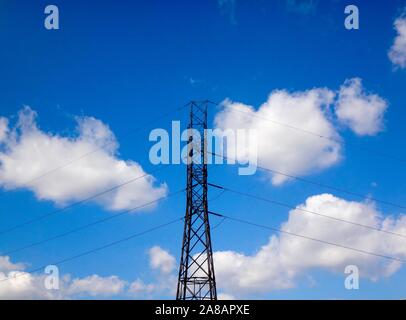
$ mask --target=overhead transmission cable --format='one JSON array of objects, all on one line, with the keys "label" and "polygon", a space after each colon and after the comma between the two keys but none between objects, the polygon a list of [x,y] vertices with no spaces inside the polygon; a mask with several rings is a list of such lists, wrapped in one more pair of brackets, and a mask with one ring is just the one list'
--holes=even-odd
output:
[{"label": "overhead transmission cable", "polygon": [[340,244],[333,242],[327,241],[312,237],[292,232],[272,227],[254,222],[226,215],[213,212],[208,212],[217,216],[226,218],[228,220],[235,221],[240,223],[249,225],[269,230],[277,232],[291,236],[297,237],[313,241],[324,244],[341,248],[353,251],[360,253],[390,260],[397,261],[402,263],[406,263],[406,260],[395,257],[377,253],[369,251],[348,246]]},{"label": "overhead transmission cable", "polygon": [[15,274],[14,276],[8,277],[0,280],[0,283],[6,281],[14,279],[43,270],[47,266],[51,264],[54,265],[60,265],[69,261],[77,259],[95,252],[100,251],[119,244],[124,242],[141,236],[163,228],[170,225],[183,220],[183,216],[182,218],[178,218],[170,221],[145,230],[111,242],[107,243],[103,245],[80,253],[57,261],[52,262],[37,268],[27,271]]},{"label": "overhead transmission cable", "polygon": [[[256,114],[249,113],[242,110],[238,110],[237,108],[233,108],[232,110],[243,114],[270,122],[293,130],[311,135],[321,139],[329,140],[335,142],[342,143],[343,141],[341,139],[327,136],[305,129],[297,127],[293,125],[276,120],[260,116]],[[365,147],[346,141],[345,144],[350,146],[376,155],[380,157],[383,157],[398,161],[406,165],[406,159],[401,158],[397,156],[385,153],[369,148]]]},{"label": "overhead transmission cable", "polygon": [[120,212],[116,214],[113,214],[104,218],[96,220],[78,227],[62,233],[27,245],[2,253],[3,256],[13,254],[20,251],[24,250],[47,243],[54,240],[62,238],[69,235],[85,229],[96,225],[119,217],[129,213],[149,206],[156,203],[174,196],[182,192],[185,189],[182,189],[164,196],[158,198],[143,204]]},{"label": "overhead transmission cable", "polygon": [[[301,177],[288,173],[273,169],[257,165],[258,169],[266,171],[289,178],[309,184],[312,184],[324,188],[354,196],[364,199],[369,200],[387,205],[388,205],[402,209],[406,209],[406,206],[397,203],[379,199],[371,196],[366,196],[362,194],[346,189],[327,184],[321,183],[316,181]],[[208,152],[208,153],[226,160],[231,160],[236,161],[236,158],[232,158],[212,152]]]},{"label": "overhead transmission cable", "polygon": [[[28,186],[32,183],[45,177],[52,173],[71,165],[76,162],[89,156],[115,143],[115,141],[109,141],[101,145],[86,153],[85,153],[78,157],[44,172],[35,177],[31,178],[22,184],[22,186]],[[123,134],[120,138],[125,138],[134,134],[147,126],[156,122],[173,114],[173,113],[178,112],[185,108],[188,105],[183,105],[185,106],[178,107],[160,115],[138,127],[130,130]]]},{"label": "overhead transmission cable", "polygon": [[267,198],[257,195],[245,192],[240,191],[230,188],[216,185],[209,183],[208,185],[221,189],[225,190],[232,193],[248,197],[258,200],[295,210],[318,216],[332,220],[349,224],[357,226],[388,234],[404,238],[406,238],[406,235],[376,227],[340,218],[309,210],[302,208],[303,207],[293,205]]},{"label": "overhead transmission cable", "polygon": [[168,166],[164,167],[159,167],[156,169],[149,172],[128,180],[124,182],[102,191],[97,193],[78,201],[61,208],[55,210],[34,218],[0,231],[0,235],[6,234],[26,226],[42,220],[49,217],[60,213],[72,208],[100,197],[111,192],[119,189],[134,182],[160,170]]},{"label": "overhead transmission cable", "polygon": [[[377,257],[400,262],[406,264],[406,260],[395,257],[377,253],[344,245],[296,233],[276,228],[250,221],[237,218],[227,215],[215,213],[210,211],[209,213],[229,220],[269,230],[312,241],[349,250],[360,253]],[[121,243],[157,230],[183,220],[185,218],[181,217],[148,229],[114,241],[107,243],[103,245],[80,253],[51,263],[53,265],[59,265],[77,259],[95,252],[103,250]],[[50,263],[23,273],[18,273],[12,277],[8,277],[0,280],[0,283],[6,281],[18,278],[44,269]]]}]

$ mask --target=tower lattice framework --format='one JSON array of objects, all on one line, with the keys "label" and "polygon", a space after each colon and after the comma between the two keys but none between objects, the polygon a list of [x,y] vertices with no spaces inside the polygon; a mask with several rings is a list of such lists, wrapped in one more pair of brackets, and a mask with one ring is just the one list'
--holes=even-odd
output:
[{"label": "tower lattice framework", "polygon": [[208,101],[193,101],[189,103],[190,111],[190,116],[188,130],[187,181],[187,193],[186,208],[179,274],[177,290],[177,300],[216,300],[217,296],[210,231],[207,193],[208,189],[207,176],[207,137],[206,133],[207,125],[207,113]]}]

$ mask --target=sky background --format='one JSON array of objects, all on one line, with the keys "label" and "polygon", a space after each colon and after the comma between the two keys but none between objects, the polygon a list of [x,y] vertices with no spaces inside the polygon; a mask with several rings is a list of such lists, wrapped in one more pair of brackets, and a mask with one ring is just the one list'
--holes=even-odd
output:
[{"label": "sky background", "polygon": [[[152,143],[147,140],[153,128],[170,128],[170,120],[181,120],[186,127],[187,115],[184,111],[165,119],[153,120],[191,100],[207,99],[218,102],[227,98],[259,108],[273,90],[302,91],[318,87],[338,89],[347,78],[360,77],[366,89],[388,100],[389,106],[385,114],[385,130],[373,136],[359,137],[347,128],[339,131],[345,142],[341,162],[307,177],[313,180],[399,204],[405,205],[405,163],[365,151],[364,148],[406,159],[404,121],[406,117],[406,72],[393,67],[387,53],[397,35],[392,24],[405,7],[406,1],[313,1],[309,7],[290,1],[214,1],[101,1],[52,1],[60,10],[60,30],[46,30],[43,25],[46,1],[14,1],[0,0],[0,73],[0,116],[8,118],[11,124],[16,121],[18,111],[26,104],[38,113],[38,124],[41,130],[62,136],[74,136],[75,116],[92,116],[108,125],[116,136],[119,146],[117,158],[137,161],[147,173],[155,169],[149,161],[148,153]],[[13,254],[10,258],[13,262],[25,262],[29,269],[42,266],[184,215],[185,195],[180,194],[161,202],[154,210],[123,216],[49,243]],[[116,275],[129,282],[141,279],[147,284],[163,276],[149,266],[148,250],[153,246],[159,246],[173,255],[178,263],[182,234],[182,223],[164,229],[67,263],[60,266],[60,273],[82,278],[95,274],[102,276]],[[406,267],[389,276],[375,282],[361,278],[360,289],[349,291],[344,288],[344,273],[321,268],[308,269],[297,279],[294,288],[240,295],[247,298],[286,299],[406,299]],[[301,204],[310,196],[332,191],[291,180],[279,187],[266,182],[260,172],[253,176],[239,177],[235,166],[211,166],[209,170],[209,182],[252,192],[295,205]],[[31,243],[112,214],[100,205],[90,202],[8,234],[0,235],[0,253]],[[287,220],[288,209],[227,193],[209,204],[211,210],[277,227]],[[11,190],[1,188],[0,193],[1,230],[59,208],[54,202],[40,200],[29,190],[22,188]],[[251,255],[268,242],[272,232],[227,221],[213,231],[212,238],[214,251],[230,250]],[[154,174],[159,183],[166,182],[171,193],[185,187],[186,169],[185,165],[172,165]],[[345,30],[344,25],[344,6],[355,3],[360,9],[360,30]],[[406,210],[377,203],[377,208],[384,214],[397,216]],[[173,298],[173,293],[165,291],[140,297]],[[209,113],[210,125],[218,109],[212,106]],[[135,135],[125,136],[126,131],[142,127]],[[360,201],[355,197],[334,193],[344,199]],[[130,298],[124,292],[111,298]],[[210,197],[216,197],[218,190],[210,190]],[[213,226],[220,221],[217,217],[212,217]]]}]

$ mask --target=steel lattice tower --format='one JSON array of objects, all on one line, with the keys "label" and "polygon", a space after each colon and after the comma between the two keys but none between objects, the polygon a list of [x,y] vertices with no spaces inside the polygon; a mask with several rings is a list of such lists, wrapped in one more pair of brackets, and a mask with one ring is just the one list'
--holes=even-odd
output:
[{"label": "steel lattice tower", "polygon": [[209,220],[208,212],[207,187],[207,138],[206,134],[207,124],[207,111],[208,101],[197,102],[196,100],[189,103],[190,111],[190,117],[188,131],[187,194],[186,208],[179,274],[177,290],[177,300],[216,300],[217,296],[213,262]]}]

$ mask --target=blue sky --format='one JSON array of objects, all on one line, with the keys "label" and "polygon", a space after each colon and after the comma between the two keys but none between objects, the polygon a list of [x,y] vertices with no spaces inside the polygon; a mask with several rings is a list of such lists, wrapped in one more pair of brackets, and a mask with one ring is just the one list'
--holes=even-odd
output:
[{"label": "blue sky", "polygon": [[[340,160],[327,168],[306,174],[309,179],[405,206],[405,162],[379,156],[378,152],[406,159],[404,120],[406,116],[406,74],[404,69],[395,67],[387,56],[396,36],[393,24],[406,6],[405,1],[313,1],[309,8],[294,1],[133,1],[105,1],[96,5],[93,1],[53,1],[60,11],[60,30],[46,30],[43,25],[46,1],[5,1],[0,1],[0,39],[4,47],[0,52],[0,117],[8,117],[11,127],[16,123],[18,111],[26,104],[38,113],[38,124],[42,131],[52,135],[75,137],[76,116],[94,117],[110,127],[120,144],[116,158],[137,161],[147,173],[155,169],[149,161],[149,132],[157,127],[170,128],[170,120],[180,120],[185,127],[186,112],[146,125],[149,121],[192,100],[207,99],[220,102],[226,98],[259,108],[273,90],[280,89],[295,92],[319,88],[339,89],[346,79],[361,78],[365,90],[383,98],[388,104],[384,117],[384,130],[369,136],[357,136],[349,127],[339,126],[337,130],[344,141]],[[183,226],[178,224],[59,266],[60,272],[81,279],[94,274],[104,277],[115,275],[129,283],[138,279],[150,284],[171,277],[151,268],[148,253],[151,247],[158,246],[175,256],[177,268]],[[10,258],[13,263],[27,263],[27,270],[76,254],[184,214],[185,196],[181,194],[165,200],[152,210],[124,216],[43,245],[13,254]],[[315,267],[302,270],[291,289],[267,288],[259,292],[225,288],[219,283],[219,291],[238,297],[297,299],[305,298],[324,299],[405,298],[405,266],[388,277],[380,277],[376,282],[361,277],[360,289],[349,291],[344,288],[344,272],[333,268]],[[238,176],[234,166],[213,166],[208,173],[210,182],[252,192],[295,205],[303,204],[308,197],[332,191],[295,181],[275,185],[266,180],[262,172],[246,177]],[[96,203],[85,204],[8,234],[0,235],[0,253],[40,240],[112,214],[106,207]],[[7,188],[3,187],[0,192],[1,230],[51,211],[62,205],[50,200],[41,200],[27,188]],[[288,209],[227,193],[209,204],[213,210],[278,227],[288,219]],[[253,256],[273,235],[267,231],[227,221],[213,231],[213,247],[215,251],[232,251]],[[173,165],[153,174],[158,183],[166,183],[170,192],[184,187],[186,168],[182,165]],[[360,11],[360,30],[344,29],[344,9],[347,4],[356,4]],[[377,203],[377,210],[384,215],[400,216],[405,210]],[[136,297],[174,298],[167,289],[150,294],[142,293]],[[126,131],[142,126],[137,134],[120,138]],[[361,199],[343,194],[331,193],[347,201]],[[219,110],[212,106],[209,117],[211,123]],[[111,298],[129,298],[128,293],[119,293]],[[216,224],[219,218],[213,217],[211,223]],[[211,190],[211,197],[219,192]]]}]

